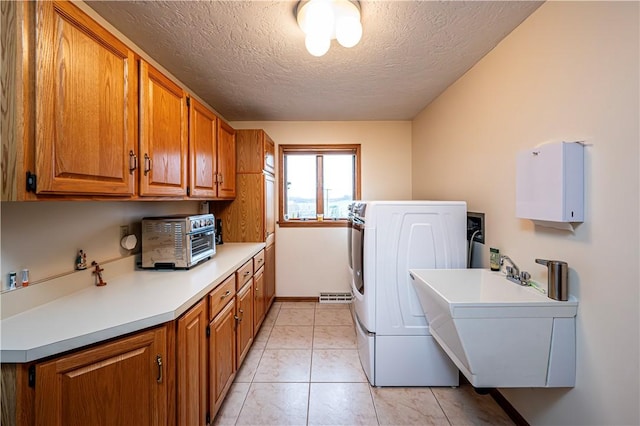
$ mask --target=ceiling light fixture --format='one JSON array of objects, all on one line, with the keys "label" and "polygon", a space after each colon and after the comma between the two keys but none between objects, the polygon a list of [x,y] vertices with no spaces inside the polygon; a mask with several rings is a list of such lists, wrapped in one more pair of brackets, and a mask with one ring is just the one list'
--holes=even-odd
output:
[{"label": "ceiling light fixture", "polygon": [[331,40],[335,38],[344,47],[350,48],[358,44],[362,36],[362,25],[360,21],[360,6],[358,1],[346,0],[304,0],[297,3],[296,16],[298,24],[305,34],[305,46],[311,55],[319,57],[324,55],[330,48]]}]

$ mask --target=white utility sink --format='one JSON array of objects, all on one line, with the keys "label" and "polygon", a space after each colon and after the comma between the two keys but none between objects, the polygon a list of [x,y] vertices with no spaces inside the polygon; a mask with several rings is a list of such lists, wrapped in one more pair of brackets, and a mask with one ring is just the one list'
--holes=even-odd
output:
[{"label": "white utility sink", "polygon": [[483,269],[422,269],[410,271],[413,284],[429,325],[431,334],[472,384],[476,387],[573,387],[575,383],[575,319],[578,303],[574,298],[564,302],[551,299],[532,287],[521,286],[506,279],[504,274]]}]

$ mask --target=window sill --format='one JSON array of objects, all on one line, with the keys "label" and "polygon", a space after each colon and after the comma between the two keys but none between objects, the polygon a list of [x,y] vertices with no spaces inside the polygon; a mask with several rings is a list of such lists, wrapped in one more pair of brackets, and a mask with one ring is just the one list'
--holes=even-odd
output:
[{"label": "window sill", "polygon": [[349,222],[345,219],[329,220],[326,219],[321,221],[315,220],[305,220],[296,219],[292,220],[282,220],[278,221],[279,227],[347,227]]}]

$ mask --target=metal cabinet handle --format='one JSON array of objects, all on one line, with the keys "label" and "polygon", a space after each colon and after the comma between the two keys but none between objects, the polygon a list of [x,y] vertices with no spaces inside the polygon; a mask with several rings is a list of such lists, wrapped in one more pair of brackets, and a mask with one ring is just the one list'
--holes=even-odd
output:
[{"label": "metal cabinet handle", "polygon": [[147,153],[145,153],[144,159],[145,163],[144,174],[145,176],[151,171],[152,167],[152,161],[150,157],[149,157]]},{"label": "metal cabinet handle", "polygon": [[224,299],[230,295],[231,293],[228,289],[225,294],[221,296],[221,299]]},{"label": "metal cabinet handle", "polygon": [[162,383],[163,379],[162,356],[161,358],[161,355],[157,355],[156,358],[156,362],[158,366],[158,372],[157,383]]},{"label": "metal cabinet handle", "polygon": [[237,322],[241,322],[243,318],[244,315],[243,314],[244,311],[241,309],[240,308],[239,313],[242,314],[239,318],[237,315],[234,315],[234,319],[235,318]]},{"label": "metal cabinet handle", "polygon": [[248,276],[250,273],[250,271],[245,271],[244,274],[244,276]]},{"label": "metal cabinet handle", "polygon": [[219,183],[221,183],[222,185],[223,181],[223,175],[221,174],[219,174]]},{"label": "metal cabinet handle", "polygon": [[129,170],[131,175],[137,169],[138,165],[137,155],[131,150],[130,151],[129,155],[130,157],[130,168]]}]

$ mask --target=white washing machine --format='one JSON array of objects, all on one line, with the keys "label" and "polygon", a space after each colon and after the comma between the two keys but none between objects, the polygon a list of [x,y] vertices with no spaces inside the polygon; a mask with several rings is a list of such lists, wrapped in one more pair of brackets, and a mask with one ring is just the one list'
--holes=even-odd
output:
[{"label": "white washing machine", "polygon": [[371,201],[354,203],[349,232],[350,268],[352,272],[353,313],[361,362],[370,383],[376,386],[458,386],[458,370],[430,334],[427,322],[409,277],[409,269],[466,268],[466,203],[457,201]]}]

